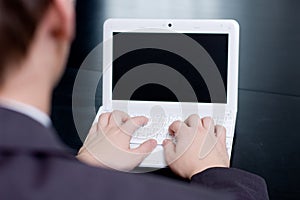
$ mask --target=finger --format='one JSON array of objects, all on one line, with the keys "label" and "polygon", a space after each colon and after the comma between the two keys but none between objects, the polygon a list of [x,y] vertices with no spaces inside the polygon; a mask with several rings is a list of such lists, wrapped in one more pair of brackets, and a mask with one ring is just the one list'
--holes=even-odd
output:
[{"label": "finger", "polygon": [[218,137],[221,141],[222,143],[226,144],[226,131],[225,127],[218,125],[216,125],[215,128],[216,137]]},{"label": "finger", "polygon": [[206,117],[201,120],[202,122],[203,127],[207,130],[211,130],[214,131],[214,120],[210,117]]},{"label": "finger", "polygon": [[130,117],[127,113],[120,111],[113,111],[109,119],[109,125],[114,126],[118,126],[118,127],[120,126],[129,119],[130,119]]},{"label": "finger", "polygon": [[202,124],[200,120],[201,120],[199,116],[195,114],[190,116],[185,120],[185,124],[186,123],[188,127],[196,127],[200,125],[202,126]]},{"label": "finger", "polygon": [[138,147],[131,150],[131,152],[139,154],[142,154],[144,158],[145,157],[151,153],[155,148],[157,145],[157,141],[153,139],[149,139],[151,140],[146,141],[143,143]]},{"label": "finger", "polygon": [[179,132],[179,130],[186,127],[187,129],[187,125],[183,122],[178,120],[178,121],[173,122],[170,126],[169,129],[169,133],[174,136],[175,134]]},{"label": "finger", "polygon": [[168,165],[173,164],[171,163],[175,160],[176,154],[176,145],[170,140],[164,140],[163,144],[165,159]]},{"label": "finger", "polygon": [[132,134],[139,128],[143,126],[148,123],[148,118],[144,117],[135,117],[128,119],[124,124],[120,126],[121,131],[125,133],[127,135],[131,137]]},{"label": "finger", "polygon": [[103,128],[107,126],[108,125],[111,114],[112,113],[104,113],[100,115],[98,121],[98,129],[101,128]]},{"label": "finger", "polygon": [[202,159],[209,155],[213,150],[218,142],[218,140],[215,135],[214,132],[208,132],[210,133],[206,134],[201,147],[200,151],[199,158]]}]

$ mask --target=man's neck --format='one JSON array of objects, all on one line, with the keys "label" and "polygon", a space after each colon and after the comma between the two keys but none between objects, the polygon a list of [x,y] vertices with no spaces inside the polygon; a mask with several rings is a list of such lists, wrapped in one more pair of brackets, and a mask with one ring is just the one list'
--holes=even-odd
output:
[{"label": "man's neck", "polygon": [[50,114],[51,100],[52,90],[50,86],[48,86],[46,81],[41,78],[38,74],[31,75],[31,74],[25,72],[14,73],[14,76],[10,76],[0,88],[0,98],[20,102],[34,107],[38,109],[48,115]]},{"label": "man's neck", "polygon": [[37,96],[33,96],[37,99],[35,100],[33,99],[28,97],[27,95],[23,95],[7,94],[0,93],[0,100],[2,99],[6,100],[10,100],[18,102],[29,105],[36,108],[44,113],[48,115],[50,115],[50,106],[49,97],[42,97],[41,95]]}]

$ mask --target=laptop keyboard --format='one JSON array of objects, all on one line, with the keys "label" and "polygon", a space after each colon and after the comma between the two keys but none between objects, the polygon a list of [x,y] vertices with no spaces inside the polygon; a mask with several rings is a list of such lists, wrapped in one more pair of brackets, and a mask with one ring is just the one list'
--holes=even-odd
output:
[{"label": "laptop keyboard", "polygon": [[[140,144],[149,139],[156,139],[158,144],[162,144],[165,139],[172,139],[172,138],[169,134],[169,130],[168,132],[169,127],[174,121],[178,120],[182,120],[181,117],[177,116],[168,116],[170,117],[162,116],[155,116],[151,118],[149,116],[145,116],[149,118],[149,121],[147,125],[143,127],[138,129],[133,135],[131,142],[133,144]],[[225,116],[223,115],[213,117],[215,124],[224,126],[226,129],[226,146],[228,150],[229,156],[231,153],[231,151],[233,139],[234,130],[233,132],[234,118],[230,113],[226,113]],[[130,115],[132,116],[140,116],[142,115],[136,114]]]},{"label": "laptop keyboard", "polygon": [[[172,138],[169,134],[168,129],[171,124],[175,121],[181,119],[178,117],[170,117],[158,116],[160,117],[149,118],[149,120],[148,124],[144,127],[140,128],[134,133],[132,138],[131,143],[135,143],[139,144],[145,141],[145,140],[152,139],[152,138],[157,140],[158,144],[162,144],[162,142],[166,139],[172,139]],[[137,116],[139,115],[134,115]],[[150,116],[145,116],[148,117]]]}]

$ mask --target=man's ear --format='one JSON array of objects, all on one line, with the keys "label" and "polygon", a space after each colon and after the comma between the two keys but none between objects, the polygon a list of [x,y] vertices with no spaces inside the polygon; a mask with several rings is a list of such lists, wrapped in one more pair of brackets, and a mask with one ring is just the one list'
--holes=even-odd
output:
[{"label": "man's ear", "polygon": [[75,19],[74,6],[71,0],[53,0],[52,6],[55,12],[56,16],[59,21],[59,23],[57,27],[57,30],[55,30],[55,34],[63,39],[73,40],[75,29],[74,25],[75,23]]}]

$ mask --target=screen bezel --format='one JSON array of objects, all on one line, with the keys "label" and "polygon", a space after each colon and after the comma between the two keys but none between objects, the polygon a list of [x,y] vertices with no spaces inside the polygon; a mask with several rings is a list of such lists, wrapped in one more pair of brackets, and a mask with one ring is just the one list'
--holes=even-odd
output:
[{"label": "screen bezel", "polygon": [[[239,26],[237,22],[233,20],[149,20],[127,19],[110,19],[105,22],[104,27],[103,64],[103,106],[108,110],[114,107],[122,107],[122,105],[127,105],[129,101],[122,100],[112,100],[112,80],[113,40],[112,40],[114,32],[136,32],[134,33],[143,32],[147,29],[147,33],[150,33],[149,28],[153,30],[154,33],[160,32],[164,32],[168,33],[172,32],[181,33],[194,33],[217,34],[228,34],[228,66],[227,89],[227,104],[207,103],[196,103],[201,107],[225,107],[231,110],[237,110],[238,92],[238,73],[239,51]],[[154,104],[158,104],[164,106],[176,106],[178,102],[156,102],[134,101],[130,101],[130,104],[140,105],[148,107]],[[180,102],[182,104],[188,105],[193,103]],[[172,27],[167,26],[172,22]]]}]

